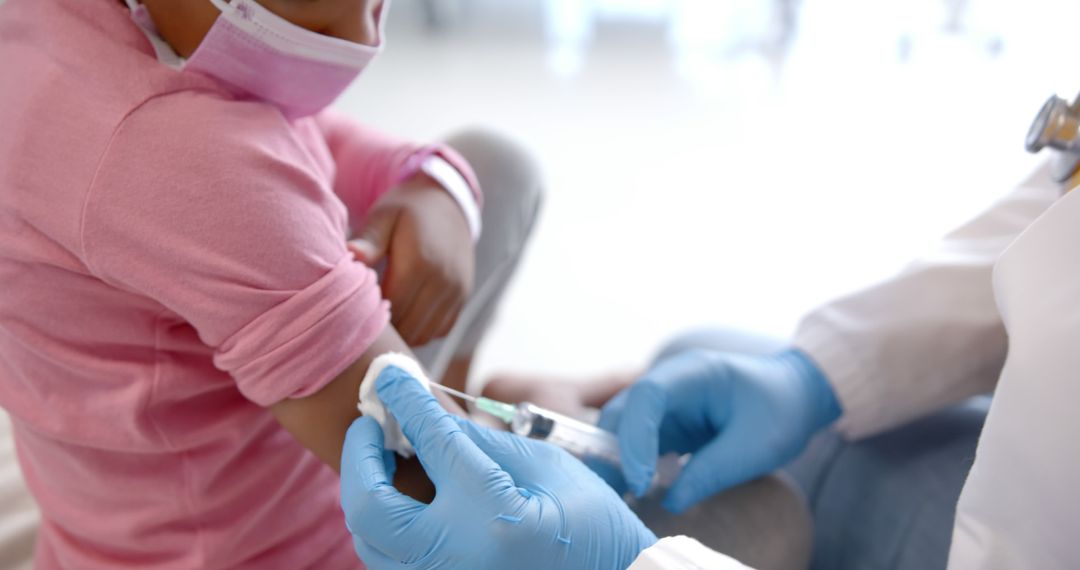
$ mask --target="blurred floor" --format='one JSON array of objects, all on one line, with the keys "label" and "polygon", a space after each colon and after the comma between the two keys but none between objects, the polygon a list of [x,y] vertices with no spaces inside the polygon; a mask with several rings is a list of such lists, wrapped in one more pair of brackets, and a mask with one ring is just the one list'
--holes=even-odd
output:
[{"label": "blurred floor", "polygon": [[1065,0],[1034,0],[1029,2],[805,0],[787,29],[784,13],[767,2],[667,0],[399,0],[393,5],[386,53],[338,104],[343,110],[384,128],[421,139],[439,136],[465,125],[489,125],[525,141],[544,163],[549,193],[535,240],[478,365],[480,375],[498,369],[582,372],[643,363],[664,338],[687,326],[720,323],[787,335],[803,312],[830,297],[889,274],[948,230],[1008,190],[1036,160],[1023,152],[1022,138],[1039,105],[1054,89],[1069,97],[1075,86],[1067,58],[1071,29],[1080,9]]}]

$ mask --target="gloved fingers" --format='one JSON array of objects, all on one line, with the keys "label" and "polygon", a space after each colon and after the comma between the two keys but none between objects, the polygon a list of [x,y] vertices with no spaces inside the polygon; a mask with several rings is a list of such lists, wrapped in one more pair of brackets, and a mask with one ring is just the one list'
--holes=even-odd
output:
[{"label": "gloved fingers", "polygon": [[750,434],[730,432],[724,432],[696,452],[681,472],[665,497],[663,506],[671,512],[678,514],[719,492],[757,477],[780,465],[769,465],[761,450],[765,449],[760,440]]},{"label": "gloved fingers", "polygon": [[465,418],[454,418],[469,439],[500,468],[501,473],[490,473],[486,487],[489,492],[501,495],[508,509],[519,508],[524,498],[518,488],[543,479],[549,476],[554,464],[554,457],[559,451],[542,442],[531,440],[509,432],[498,431],[476,424]]},{"label": "gloved fingers", "polygon": [[501,475],[509,481],[509,477],[464,433],[454,418],[436,401],[434,397],[406,372],[397,367],[389,366],[380,373],[376,383],[376,389],[382,402],[398,421],[406,438],[411,442],[426,472],[438,490],[452,484],[481,496],[489,492],[485,483]]},{"label": "gloved fingers", "polygon": [[628,486],[624,477],[620,466],[595,458],[586,458],[582,461],[586,466],[608,484],[617,495],[622,496],[627,492]]},{"label": "gloved fingers", "polygon": [[600,416],[597,422],[597,427],[613,433],[617,431],[618,425],[624,409],[628,392],[628,388],[617,394],[602,406]]},{"label": "gloved fingers", "polygon": [[347,527],[351,532],[377,544],[390,544],[403,529],[413,527],[413,522],[426,506],[406,496],[393,487],[387,477],[383,443],[383,433],[377,422],[369,417],[361,417],[354,421],[347,432],[343,451],[341,467],[341,500]]},{"label": "gloved fingers", "polygon": [[643,496],[651,485],[659,455],[659,441],[661,428],[667,408],[667,393],[664,387],[647,376],[628,389],[626,400],[617,428],[623,474],[631,491],[639,497]]},{"label": "gloved fingers", "polygon": [[[479,448],[496,462],[509,477],[502,482],[506,509],[523,509],[528,495],[522,495],[520,488],[541,489],[551,486],[553,481],[561,479],[565,482],[573,481],[580,486],[593,475],[582,462],[568,453],[551,444],[523,437],[509,432],[497,431],[476,424],[464,418],[455,418],[466,435],[476,443]],[[595,482],[603,489],[600,481]],[[495,486],[489,483],[489,489]]]},{"label": "gloved fingers", "polygon": [[[384,437],[382,430],[376,421],[369,417],[360,417],[353,422],[347,431],[342,453],[340,469],[343,501],[351,501],[356,494],[352,491],[368,489],[390,481],[386,471]],[[346,507],[346,513],[351,510]]]},{"label": "gloved fingers", "polygon": [[393,451],[384,449],[383,454],[385,469],[386,479],[392,483],[393,482],[397,467],[396,462],[396,453]]},{"label": "gloved fingers", "polygon": [[509,432],[494,430],[477,424],[466,418],[454,416],[454,420],[465,434],[470,438],[481,451],[487,455],[496,463],[503,467],[529,461],[528,457],[534,454],[530,446],[536,442]]},{"label": "gloved fingers", "polygon": [[404,570],[409,566],[401,561],[395,560],[371,545],[358,536],[354,536],[353,541],[355,550],[357,555],[367,568],[371,570]]},{"label": "gloved fingers", "polygon": [[[617,435],[619,422],[624,410],[629,389],[626,389],[614,396],[602,408],[601,413],[596,426]],[[596,459],[586,459],[585,464],[605,481],[620,496],[626,493],[628,486],[621,467]]]}]

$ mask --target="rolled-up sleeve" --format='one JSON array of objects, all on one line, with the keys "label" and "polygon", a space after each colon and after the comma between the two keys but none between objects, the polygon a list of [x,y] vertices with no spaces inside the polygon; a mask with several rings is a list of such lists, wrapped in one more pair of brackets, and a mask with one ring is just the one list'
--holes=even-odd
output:
[{"label": "rolled-up sleeve", "polygon": [[268,405],[287,398],[303,397],[316,391],[338,372],[349,366],[359,355],[355,348],[368,346],[386,324],[386,315],[372,273],[348,259],[343,259],[334,269],[284,302],[263,313],[223,342],[215,357],[215,365],[230,372],[247,398],[261,405]]},{"label": "rolled-up sleeve", "polygon": [[251,401],[264,406],[318,391],[363,354],[387,324],[389,311],[373,271],[352,259],[345,246],[348,229],[346,210],[331,188],[331,174],[322,170],[288,124],[262,105],[222,101],[194,95],[178,95],[168,101],[151,102],[128,118],[117,132],[87,197],[81,228],[83,260],[94,275],[122,289],[153,299],[191,325],[214,354],[214,365],[233,376],[240,391]]}]

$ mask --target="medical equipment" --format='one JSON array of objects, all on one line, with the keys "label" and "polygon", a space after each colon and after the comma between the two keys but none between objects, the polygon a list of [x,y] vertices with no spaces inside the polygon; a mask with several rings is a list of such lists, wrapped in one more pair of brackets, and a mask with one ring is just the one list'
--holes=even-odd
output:
[{"label": "medical equipment", "polygon": [[404,434],[397,419],[388,411],[379,397],[376,386],[377,378],[383,374],[385,369],[391,367],[397,369],[420,384],[429,393],[431,384],[420,364],[410,356],[400,353],[388,352],[373,360],[359,388],[359,401],[357,408],[362,415],[372,417],[381,427],[384,433],[384,447],[408,459],[414,455],[414,448]]},{"label": "medical equipment", "polygon": [[1026,147],[1029,152],[1036,153],[1047,147],[1057,151],[1051,163],[1051,174],[1057,182],[1066,182],[1080,167],[1080,96],[1070,104],[1066,99],[1053,94],[1045,103],[1030,127],[1026,140]]},{"label": "medical equipment", "polygon": [[620,465],[619,446],[618,441],[614,434],[589,424],[527,402],[514,405],[483,397],[475,397],[442,385],[432,383],[430,388],[435,388],[474,404],[477,408],[505,422],[514,434],[548,442],[562,448],[580,459],[598,459],[616,466]]},{"label": "medical equipment", "polygon": [[[482,397],[475,397],[442,385],[429,381],[421,366],[410,356],[391,352],[379,356],[371,364],[360,386],[358,410],[364,415],[375,419],[384,431],[384,447],[406,457],[413,457],[413,447],[403,433],[397,420],[387,411],[376,390],[376,379],[389,367],[394,367],[416,381],[429,392],[434,388],[471,402],[480,410],[498,418],[510,426],[511,431],[518,435],[547,442],[565,450],[583,461],[596,460],[618,468],[620,464],[619,442],[614,434],[590,424],[529,403],[513,405]],[[681,459],[676,453],[659,458],[656,477],[652,480],[650,488],[655,486],[666,487],[671,485],[681,468]]]},{"label": "medical equipment", "polygon": [[423,460],[423,468],[438,488],[435,501],[425,505],[391,488],[394,476],[387,471],[381,432],[374,418],[360,417],[347,431],[341,466],[341,502],[347,528],[355,537],[355,549],[369,569],[472,570],[479,568],[547,569],[562,568],[629,568],[640,553],[657,541],[655,534],[587,467],[554,446],[506,432],[488,429],[468,421],[456,421],[421,385],[408,379],[405,372],[397,369],[384,371],[377,388],[391,415],[398,417]]}]

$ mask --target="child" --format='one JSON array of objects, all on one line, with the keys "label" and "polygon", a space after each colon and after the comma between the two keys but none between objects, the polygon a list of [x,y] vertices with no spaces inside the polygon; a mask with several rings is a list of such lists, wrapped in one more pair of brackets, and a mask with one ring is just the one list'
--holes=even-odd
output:
[{"label": "child", "polygon": [[[402,142],[323,112],[381,47],[386,8],[380,0],[8,0],[0,9],[0,305],[0,402],[12,415],[21,466],[43,514],[35,561],[39,568],[360,568],[338,507],[336,474],[344,432],[356,414],[357,385],[372,357],[425,344],[417,354],[434,376],[461,387],[471,356],[530,231],[540,201],[537,181],[525,157],[506,143],[487,135],[463,135],[444,145],[420,146]],[[478,179],[484,183],[487,201],[481,217]],[[370,267],[386,263],[382,281]],[[407,480],[411,467],[402,464],[397,475]],[[360,239],[346,247],[353,229]]]}]

